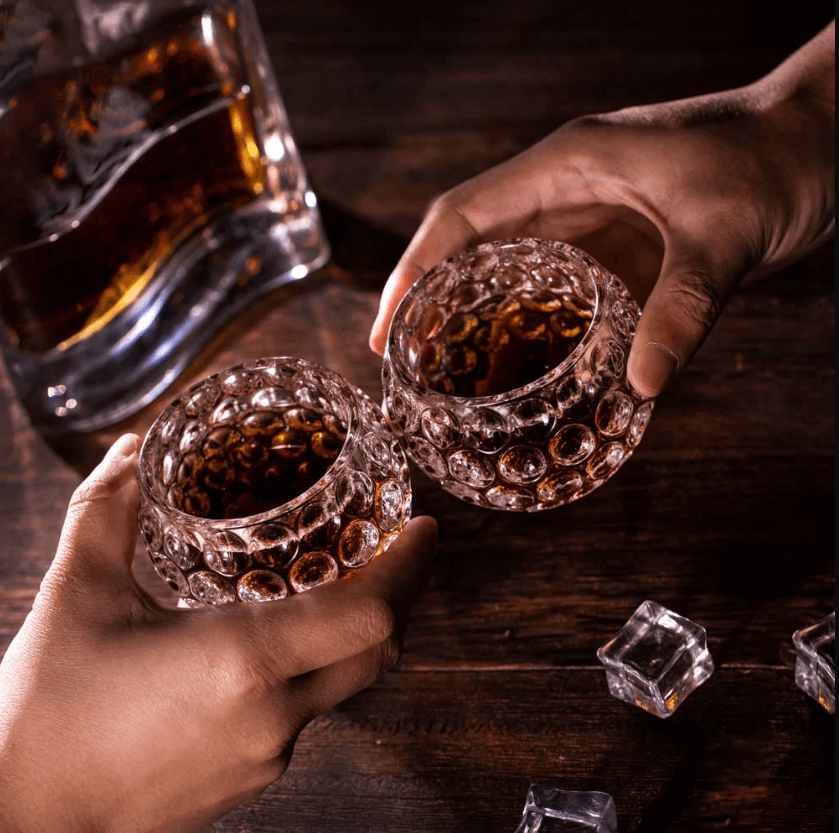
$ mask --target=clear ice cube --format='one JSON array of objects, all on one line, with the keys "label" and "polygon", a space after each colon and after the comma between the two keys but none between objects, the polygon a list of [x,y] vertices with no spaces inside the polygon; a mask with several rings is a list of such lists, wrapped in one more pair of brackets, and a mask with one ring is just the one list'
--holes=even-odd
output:
[{"label": "clear ice cube", "polygon": [[797,653],[795,673],[795,681],[800,688],[832,714],[835,710],[835,611],[827,617],[815,624],[795,632],[792,637]]},{"label": "clear ice cube", "polygon": [[615,806],[612,796],[601,792],[584,792],[564,791],[540,785],[532,785],[529,790],[521,822],[515,833],[617,833]]},{"label": "clear ice cube", "polygon": [[614,638],[597,650],[598,659],[606,668],[609,690],[613,696],[637,706],[661,718],[670,717],[687,696],[707,679],[714,672],[714,664],[708,651],[705,628],[649,600],[642,603]]}]

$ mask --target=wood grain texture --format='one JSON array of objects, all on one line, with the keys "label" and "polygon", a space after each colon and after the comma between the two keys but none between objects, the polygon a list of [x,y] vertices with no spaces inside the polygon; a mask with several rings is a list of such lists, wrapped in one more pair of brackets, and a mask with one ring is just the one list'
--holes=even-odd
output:
[{"label": "wood grain texture", "polygon": [[[279,784],[209,828],[220,833],[243,831],[504,833],[515,829],[530,782],[614,794],[622,833],[735,830],[822,833],[834,830],[834,721],[793,685],[790,633],[834,609],[834,251],[831,245],[782,272],[740,289],[699,354],[659,401],[643,444],[609,485],[571,506],[533,516],[490,512],[459,503],[414,471],[414,514],[431,513],[440,521],[440,546],[431,584],[415,608],[399,670],[311,725],[300,737],[291,767]],[[294,132],[320,200],[334,255],[330,267],[261,301],[222,333],[162,399],[119,426],[50,446],[32,428],[3,371],[0,375],[0,653],[20,627],[54,551],[67,501],[76,485],[123,430],[144,432],[171,396],[205,374],[263,355],[295,355],[328,365],[380,400],[380,362],[365,345],[382,285],[434,196],[525,148],[573,116],[737,86],[758,78],[828,22],[833,11],[825,6],[776,7],[736,0],[722,4],[560,4],[541,1],[399,4],[377,0],[318,0],[305,4],[277,4],[257,3]],[[665,722],[611,699],[594,653],[647,597],[705,625],[718,672]],[[172,602],[138,546],[136,576],[163,604]]]},{"label": "wood grain texture", "polygon": [[608,697],[602,668],[529,672],[392,673],[371,689],[311,724],[300,737],[290,769],[274,788],[213,827],[220,831],[304,830],[319,833],[337,830],[415,830],[453,832],[512,833],[518,821],[528,786],[535,782],[572,790],[602,790],[614,795],[620,831],[699,830],[825,830],[832,810],[833,718],[801,698],[788,673],[780,677],[768,670],[719,671],[665,722]]}]

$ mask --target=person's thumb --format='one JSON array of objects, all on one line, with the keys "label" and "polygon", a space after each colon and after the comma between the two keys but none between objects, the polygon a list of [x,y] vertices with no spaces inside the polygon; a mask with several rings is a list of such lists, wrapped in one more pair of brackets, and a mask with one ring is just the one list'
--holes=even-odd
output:
[{"label": "person's thumb", "polygon": [[746,271],[745,258],[711,258],[691,249],[675,245],[667,248],[660,275],[645,305],[639,321],[628,361],[628,378],[631,385],[644,396],[657,396],[665,389],[675,374],[689,362],[714,326],[728,298]]},{"label": "person's thumb", "polygon": [[117,440],[100,463],[74,493],[69,504],[55,559],[50,571],[73,579],[73,585],[92,588],[104,582],[113,587],[133,585],[131,563],[136,546],[138,501],[137,469],[140,440],[135,434],[126,434]]}]

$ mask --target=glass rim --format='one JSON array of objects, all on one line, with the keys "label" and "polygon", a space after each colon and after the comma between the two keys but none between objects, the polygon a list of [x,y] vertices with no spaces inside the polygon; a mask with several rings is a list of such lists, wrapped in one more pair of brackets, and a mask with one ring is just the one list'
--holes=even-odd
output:
[{"label": "glass rim", "polygon": [[594,300],[591,324],[572,352],[563,361],[541,376],[523,386],[499,393],[478,397],[466,397],[447,394],[436,391],[422,384],[409,372],[405,358],[397,348],[395,332],[397,325],[403,323],[408,305],[424,291],[426,282],[442,267],[469,253],[504,244],[532,243],[540,246],[549,245],[573,256],[574,260],[581,260],[583,255],[590,260],[601,270],[606,270],[589,255],[571,244],[538,238],[509,238],[487,241],[463,250],[439,263],[426,272],[412,285],[399,302],[389,325],[384,355],[384,359],[398,374],[402,383],[406,383],[418,390],[425,397],[443,402],[454,402],[466,408],[472,407],[481,408],[501,404],[538,393],[543,388],[558,380],[580,361],[599,327],[603,317],[603,293],[600,281],[589,275],[585,275],[586,280],[590,281],[594,289]]},{"label": "glass rim", "polygon": [[[320,364],[294,357],[283,356],[260,358],[228,367],[203,378],[191,386],[168,404],[153,422],[142,443],[138,460],[138,480],[141,491],[150,504],[167,517],[194,527],[211,528],[215,531],[229,531],[251,527],[274,521],[281,522],[282,516],[299,509],[329,487],[339,474],[340,464],[346,461],[355,445],[355,430],[359,419],[354,397],[365,394],[340,375]],[[327,377],[337,386],[348,414],[345,439],[338,454],[321,477],[307,489],[291,500],[260,513],[232,518],[208,518],[190,514],[174,507],[155,493],[150,483],[151,477],[142,464],[151,456],[151,443],[157,438],[164,423],[177,412],[184,413],[184,401],[209,383],[236,371],[247,370],[259,370],[279,362],[294,364],[299,369],[312,370]]]}]

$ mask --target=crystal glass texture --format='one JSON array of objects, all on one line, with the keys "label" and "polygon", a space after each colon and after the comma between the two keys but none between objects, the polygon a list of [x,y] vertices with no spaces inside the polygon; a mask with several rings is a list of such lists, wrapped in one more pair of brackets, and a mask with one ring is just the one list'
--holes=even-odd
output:
[{"label": "crystal glass texture", "polygon": [[[640,311],[622,283],[585,253],[567,244],[533,239],[516,239],[482,244],[444,262],[423,276],[403,298],[391,322],[383,366],[384,403],[394,432],[404,440],[410,459],[448,492],[467,502],[490,508],[530,512],[555,507],[577,500],[606,482],[625,463],[639,443],[651,417],[654,401],[641,396],[627,384],[626,362]],[[585,316],[586,331],[571,352],[539,377],[525,384],[488,395],[453,395],[453,383],[473,371],[479,362],[493,362],[493,343],[508,336],[498,332],[498,311],[513,311],[506,321],[520,343],[537,345],[547,332],[562,334],[569,311]],[[440,362],[440,351],[433,344],[448,339],[444,352],[450,376],[437,374],[434,389],[425,383],[428,368]],[[497,379],[515,379],[515,368],[505,367],[506,360],[489,372]],[[488,304],[496,310],[485,315]]]},{"label": "crystal glass texture", "polygon": [[703,627],[651,601],[644,601],[615,637],[597,651],[598,660],[605,666],[610,693],[617,698],[637,706],[661,718],[670,717],[689,694],[709,678],[715,669],[707,647],[706,633]]},{"label": "crystal glass texture", "polygon": [[[206,378],[170,404],[156,420],[143,443],[139,469],[141,500],[138,523],[157,573],[190,605],[274,600],[349,575],[383,553],[398,536],[411,515],[411,488],[406,458],[398,441],[392,436],[378,406],[361,391],[327,368],[294,358],[269,358],[246,363]],[[278,506],[259,504],[261,488],[287,485],[285,478],[303,476],[295,467],[311,466],[313,461],[326,470],[310,487]],[[218,515],[223,509],[223,517],[200,517],[189,512]]]},{"label": "crystal glass texture", "polygon": [[4,205],[0,233],[0,347],[22,401],[43,432],[57,434],[92,430],[124,418],[158,396],[217,331],[244,307],[274,288],[303,277],[326,262],[329,253],[317,205],[298,153],[251,0],[145,0],[140,4],[117,0],[13,0],[0,15],[0,194],[16,196]]},{"label": "crystal glass texture", "polygon": [[800,688],[832,714],[835,710],[835,611],[827,617],[815,624],[797,631],[793,634],[793,641],[797,654],[795,670],[795,681]]},{"label": "crystal glass texture", "polygon": [[617,833],[617,825],[615,807],[612,796],[601,792],[582,792],[564,791],[538,785],[532,785],[528,793],[522,820],[515,833]]}]

